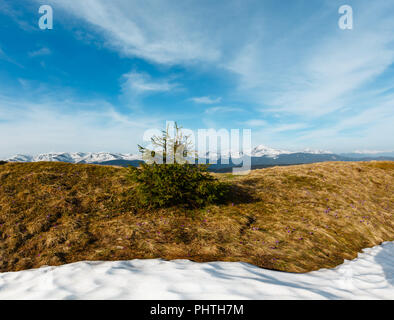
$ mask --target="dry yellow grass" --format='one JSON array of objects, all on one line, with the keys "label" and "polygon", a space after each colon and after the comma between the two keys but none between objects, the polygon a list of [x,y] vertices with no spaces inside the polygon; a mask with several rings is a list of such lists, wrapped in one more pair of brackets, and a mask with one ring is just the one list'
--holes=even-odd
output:
[{"label": "dry yellow grass", "polygon": [[[116,260],[140,258],[188,259],[196,261],[244,261],[261,267],[294,272],[305,272],[325,267],[330,268],[342,263],[344,259],[353,259],[363,248],[394,240],[394,162],[377,162],[351,163],[333,162],[256,170],[247,176],[233,176],[229,174],[216,174],[220,179],[230,182],[235,189],[234,203],[195,210],[176,208],[147,211],[136,208],[130,192],[132,188],[125,179],[127,169],[101,166],[43,162],[6,164],[0,166],[0,271],[12,271],[48,265],[57,265],[84,260]],[[244,197],[245,191],[250,196]]]}]

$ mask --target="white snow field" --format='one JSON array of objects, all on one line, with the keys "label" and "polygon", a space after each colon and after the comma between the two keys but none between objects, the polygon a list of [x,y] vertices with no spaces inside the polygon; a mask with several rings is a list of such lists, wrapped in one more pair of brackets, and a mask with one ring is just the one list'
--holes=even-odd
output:
[{"label": "white snow field", "polygon": [[81,262],[55,267],[43,267],[39,269],[4,273],[0,273],[0,299],[163,299],[167,300],[178,299],[394,299],[394,242],[386,242],[379,246],[363,250],[355,260],[348,261],[333,269],[325,269],[303,274],[294,274],[261,269],[250,264],[229,262],[197,263],[186,260],[165,261],[160,259],[105,262]]}]

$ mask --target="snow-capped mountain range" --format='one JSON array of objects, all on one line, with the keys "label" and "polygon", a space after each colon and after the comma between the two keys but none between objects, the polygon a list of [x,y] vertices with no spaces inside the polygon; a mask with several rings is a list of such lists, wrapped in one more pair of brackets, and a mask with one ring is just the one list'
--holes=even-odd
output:
[{"label": "snow-capped mountain range", "polygon": [[80,163],[100,163],[109,161],[120,160],[140,160],[140,156],[133,154],[123,154],[103,152],[93,153],[85,153],[80,152],[76,153],[51,153],[41,154],[36,156],[26,155],[17,155],[5,160],[9,162],[37,162],[42,161],[57,162]]},{"label": "snow-capped mountain range", "polygon": [[289,151],[270,148],[263,145],[259,145],[253,149],[251,153],[252,157],[261,157],[265,156],[268,157],[275,158],[280,155],[287,154],[303,153],[308,154],[332,154],[332,152],[328,151],[318,150],[306,149],[302,151],[294,151],[296,152]]},{"label": "snow-capped mountain range", "polygon": [[[108,152],[87,153],[77,152],[75,153],[59,152],[40,154],[36,156],[19,154],[4,160],[10,162],[38,162],[40,161],[78,163],[100,163],[109,161],[124,160],[128,161],[137,160],[141,160],[141,156],[137,154],[108,153]],[[293,152],[271,148],[263,145],[259,145],[252,149],[251,154],[252,157],[264,157],[275,158],[283,154],[305,153],[308,154],[331,154],[331,152],[318,150],[313,150],[307,149],[303,151]],[[208,152],[205,154],[205,158],[214,157],[220,158],[220,154],[213,152]],[[231,153],[231,158],[239,158],[245,155],[241,152],[239,153]],[[230,155],[230,152],[225,152],[224,155]]]},{"label": "snow-capped mountain range", "polygon": [[[252,149],[250,153],[235,152],[224,152],[222,155],[215,152],[207,152],[199,155],[200,158],[214,160],[229,158],[236,159],[247,157],[252,157],[252,165],[265,165],[309,163],[325,161],[348,161],[371,160],[394,160],[394,152],[378,153],[366,153],[356,152],[344,154],[335,154],[329,151],[306,149],[302,151],[290,151],[271,148],[264,145],[259,145]],[[24,155],[20,154],[4,160],[10,162],[37,162],[41,161],[95,164],[137,165],[142,159],[140,154],[127,154],[103,152],[91,153],[84,153],[80,152],[72,153],[60,153],[56,152],[37,155],[38,156]]]},{"label": "snow-capped mountain range", "polygon": [[236,159],[241,158],[245,155],[257,158],[260,157],[266,157],[275,159],[281,155],[286,155],[299,153],[312,154],[333,154],[329,151],[318,150],[306,149],[302,151],[291,151],[271,148],[264,145],[259,145],[252,149],[250,153],[246,152],[234,152],[226,151],[221,154],[216,152],[209,151],[205,153],[200,154],[200,157],[219,159],[221,157],[232,158]]}]

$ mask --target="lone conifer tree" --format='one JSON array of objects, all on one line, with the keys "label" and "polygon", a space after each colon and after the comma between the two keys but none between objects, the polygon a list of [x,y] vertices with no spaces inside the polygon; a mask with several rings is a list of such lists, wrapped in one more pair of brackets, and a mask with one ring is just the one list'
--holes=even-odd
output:
[{"label": "lone conifer tree", "polygon": [[191,140],[190,135],[185,135],[182,131],[182,127],[179,127],[175,121],[174,128],[174,132],[173,137],[170,133],[171,126],[167,123],[166,130],[162,130],[161,136],[156,136],[151,137],[151,141],[154,151],[140,145],[138,145],[139,150],[142,154],[143,159],[148,162],[152,162],[155,163],[161,156],[162,158],[163,164],[172,163],[179,163],[177,164],[187,163],[186,157],[194,155],[194,151],[192,149],[194,145]]}]

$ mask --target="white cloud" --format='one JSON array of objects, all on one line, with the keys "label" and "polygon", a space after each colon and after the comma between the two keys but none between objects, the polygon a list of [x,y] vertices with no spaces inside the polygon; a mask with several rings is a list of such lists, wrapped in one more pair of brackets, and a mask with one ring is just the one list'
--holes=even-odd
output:
[{"label": "white cloud", "polygon": [[207,114],[224,113],[242,112],[244,112],[244,110],[240,108],[231,107],[223,106],[217,106],[219,107],[214,107],[206,109],[204,113]]},{"label": "white cloud", "polygon": [[[388,13],[391,5],[361,0],[357,5],[355,27],[352,31],[341,31],[337,25],[337,3],[329,2],[317,6],[316,10],[308,8],[306,13],[294,12],[294,18],[282,19],[277,11],[272,18],[272,9],[264,11],[266,4],[261,3],[256,7],[252,1],[241,7],[239,2],[230,0],[223,3],[184,1],[180,4],[170,0],[153,1],[139,0],[135,1],[115,0],[110,2],[103,0],[47,0],[89,24],[94,30],[103,35],[108,45],[125,56],[138,57],[162,64],[187,64],[200,62],[229,70],[239,76],[239,89],[242,99],[260,103],[266,111],[299,114],[309,117],[318,117],[342,108],[352,99],[351,94],[381,74],[394,61],[393,36],[394,23]],[[277,35],[285,29],[285,34]]]},{"label": "white cloud", "polygon": [[[263,111],[301,115],[311,119],[325,115],[349,106],[362,88],[372,82],[394,63],[394,34],[388,30],[394,30],[394,22],[387,13],[387,10],[394,10],[380,3],[362,2],[357,7],[357,22],[353,31],[344,31],[337,28],[328,29],[322,28],[316,29],[317,24],[329,26],[333,16],[319,17],[319,21],[305,19],[304,23],[293,29],[289,28],[285,37],[273,39],[268,47],[263,39],[249,41],[225,66],[239,76],[239,89],[243,94],[260,103]],[[321,30],[319,34],[314,36],[314,30]],[[375,96],[370,96],[372,102]]]},{"label": "white cloud", "polygon": [[49,55],[52,53],[50,49],[46,47],[43,47],[35,51],[30,52],[27,54],[31,57],[33,57]]},{"label": "white cloud", "polygon": [[4,59],[6,56],[4,52],[1,48],[0,46],[0,58]]},{"label": "white cloud", "polygon": [[[355,91],[384,72],[394,62],[394,50],[388,46],[394,39],[372,34],[362,33],[351,38],[343,37],[328,42],[318,50],[304,67],[302,77],[296,77],[291,80],[292,84],[277,98],[272,100],[272,104],[277,106],[279,110],[311,116],[320,116],[334,111],[346,106],[352,99]],[[374,50],[367,50],[372,46]]]},{"label": "white cloud", "polygon": [[392,111],[394,106],[394,96],[382,98],[377,100],[376,104],[357,113],[350,111],[350,114],[338,115],[332,121],[318,125],[312,121],[305,124],[304,128],[299,122],[301,130],[292,132],[290,139],[285,130],[292,127],[292,124],[286,124],[264,128],[258,131],[253,131],[254,137],[262,137],[267,141],[276,146],[287,146],[291,143],[292,148],[302,149],[306,146],[317,149],[322,147],[333,150],[335,152],[349,152],[349,150],[362,149],[371,149],[392,150],[394,147],[393,139],[394,135],[394,115]]},{"label": "white cloud", "polygon": [[124,55],[143,58],[157,63],[172,64],[182,62],[205,61],[216,61],[221,53],[215,48],[204,30],[204,23],[201,17],[203,10],[196,10],[196,6],[188,5],[187,0],[181,3],[170,1],[137,1],[115,0],[109,2],[105,0],[88,0],[80,1],[58,0],[48,0],[48,2],[61,7],[87,22],[104,35],[108,45],[119,51]]},{"label": "white cloud", "polygon": [[222,100],[221,96],[215,99],[208,96],[204,96],[202,97],[194,97],[190,99],[192,101],[199,104],[213,104],[220,103]]},{"label": "white cloud", "polygon": [[293,131],[307,128],[307,125],[303,123],[289,123],[285,124],[282,124],[273,126],[270,130],[274,133],[283,132]]},{"label": "white cloud", "polygon": [[22,29],[25,31],[30,32],[34,31],[38,28],[36,26],[32,25],[30,20],[26,18],[23,11],[26,6],[24,6],[14,5],[15,1],[9,1],[8,3],[5,1],[1,1],[0,4],[0,13],[2,13],[7,16],[12,18],[15,23]]},{"label": "white cloud", "polygon": [[49,152],[96,152],[100,151],[119,152],[137,152],[136,143],[141,143],[144,130],[160,127],[164,121],[151,115],[124,114],[117,111],[114,106],[105,101],[79,101],[72,97],[63,97],[56,99],[56,95],[44,97],[34,102],[28,98],[11,98],[0,95],[0,136],[7,139],[0,139],[0,158],[5,158],[19,153],[24,154],[35,154]]},{"label": "white cloud", "polygon": [[[269,123],[261,133],[287,147],[286,143],[303,144],[311,147],[336,149],[339,144],[355,149],[358,142],[360,150],[367,147],[386,149],[391,142],[381,136],[392,137],[392,117],[387,112],[391,107],[377,101],[381,94],[375,88],[393,80],[387,77],[384,83],[375,83],[394,63],[394,33],[393,6],[387,1],[357,1],[353,31],[341,31],[337,25],[339,1],[324,1],[317,5],[305,6],[302,10],[283,17],[280,11],[273,12],[271,6],[261,1],[242,2],[229,0],[221,2],[205,1],[138,0],[134,1],[116,0],[110,2],[103,0],[48,0],[49,4],[53,3],[89,24],[91,28],[105,39],[106,45],[126,57],[139,57],[158,64],[195,66],[204,72],[222,69],[230,71],[237,81],[237,87],[230,94],[239,101],[251,102],[263,112],[265,118],[275,117],[281,125]],[[125,94],[138,95],[172,90],[174,83],[169,79],[154,80],[146,75],[131,72],[131,78],[124,77],[123,89]],[[215,107],[205,110],[206,114],[237,112],[228,107]],[[212,97],[196,97],[194,102],[210,104]],[[295,117],[291,121],[285,122],[290,117]]]},{"label": "white cloud", "polygon": [[2,49],[0,46],[0,60],[4,60],[5,61],[16,65],[21,68],[22,68],[24,67],[13,59],[8,56]]},{"label": "white cloud", "polygon": [[127,94],[136,95],[156,93],[163,92],[167,92],[179,87],[179,85],[167,79],[153,80],[152,77],[145,73],[141,73],[133,71],[123,75],[123,82],[122,87],[123,93]]},{"label": "white cloud", "polygon": [[241,124],[243,124],[250,127],[261,127],[266,126],[268,125],[267,121],[259,119],[253,119],[246,121]]}]

